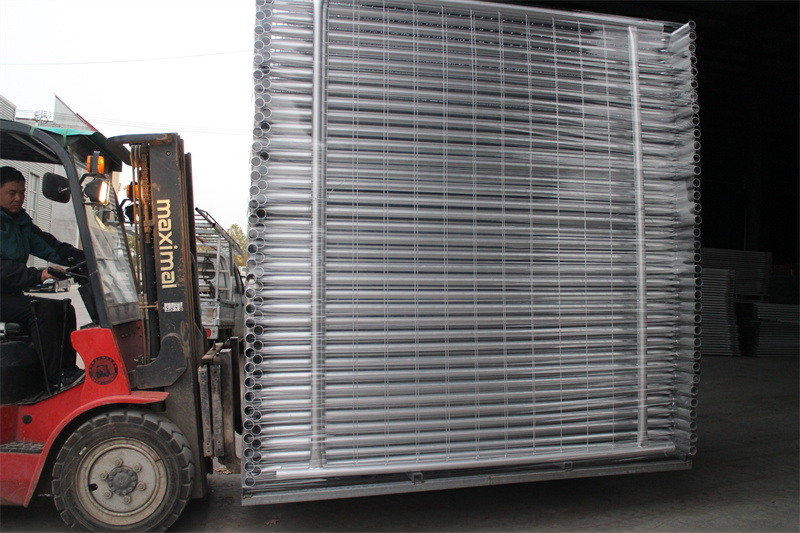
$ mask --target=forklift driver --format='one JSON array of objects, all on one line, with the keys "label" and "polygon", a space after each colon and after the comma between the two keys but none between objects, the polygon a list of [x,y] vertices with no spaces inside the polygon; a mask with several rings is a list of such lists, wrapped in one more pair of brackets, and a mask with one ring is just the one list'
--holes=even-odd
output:
[{"label": "forklift driver", "polygon": [[[28,258],[31,254],[44,260],[67,266],[71,260],[76,263],[85,261],[85,257],[82,251],[66,243],[61,242],[35,225],[22,206],[25,198],[25,178],[21,172],[9,166],[0,167],[0,321],[27,324],[34,339],[39,338],[48,381],[51,387],[71,385],[85,373],[76,366],[76,353],[68,337],[76,328],[76,316],[73,306],[65,307],[62,301],[28,296],[23,293],[23,289],[35,286],[54,276],[46,271],[27,267]],[[32,300],[38,302],[35,316],[31,307]],[[33,334],[38,327],[38,335]]]}]

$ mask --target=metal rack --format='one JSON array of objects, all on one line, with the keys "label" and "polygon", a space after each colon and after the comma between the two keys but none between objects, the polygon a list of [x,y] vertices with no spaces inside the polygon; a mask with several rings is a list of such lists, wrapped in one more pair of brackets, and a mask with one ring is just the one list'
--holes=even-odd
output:
[{"label": "metal rack", "polygon": [[195,224],[198,276],[202,323],[210,340],[219,339],[221,330],[242,335],[244,286],[234,259],[238,256],[243,256],[244,252],[236,241],[223,229],[209,213],[199,208],[195,208]]}]

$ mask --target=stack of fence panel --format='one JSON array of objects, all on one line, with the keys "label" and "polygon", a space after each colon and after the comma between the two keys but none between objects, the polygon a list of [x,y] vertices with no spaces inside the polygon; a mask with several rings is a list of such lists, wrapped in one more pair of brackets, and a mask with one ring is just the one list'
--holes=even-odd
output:
[{"label": "stack of fence panel", "polygon": [[255,115],[249,231],[243,490],[246,502],[260,503],[363,493],[424,479],[462,480],[464,486],[486,482],[478,474],[563,464],[620,466],[690,459],[695,450],[695,398],[699,355],[698,134],[692,26],[471,2],[345,1],[316,2],[258,0],[254,69]]},{"label": "stack of fence panel", "polygon": [[727,269],[735,271],[736,287],[735,296],[745,298],[763,298],[767,293],[772,270],[772,254],[768,252],[749,251],[707,248],[703,248],[701,262],[703,269]]},{"label": "stack of fence panel", "polygon": [[748,355],[758,357],[793,356],[800,354],[800,306],[788,304],[774,304],[759,302],[739,303],[738,312],[742,326],[742,340],[744,352]]},{"label": "stack of fence panel", "polygon": [[703,355],[714,355],[737,356],[741,355],[738,329],[736,317],[735,286],[735,272],[731,270],[704,268],[702,272],[702,330],[701,337]]}]

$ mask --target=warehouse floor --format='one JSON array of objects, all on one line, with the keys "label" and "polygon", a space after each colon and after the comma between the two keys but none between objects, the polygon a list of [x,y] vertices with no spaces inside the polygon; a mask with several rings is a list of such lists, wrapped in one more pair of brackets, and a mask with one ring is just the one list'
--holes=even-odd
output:
[{"label": "warehouse floor", "polygon": [[[698,418],[699,451],[691,471],[683,471],[568,480],[305,503],[241,507],[237,475],[214,474],[211,479],[212,494],[205,500],[191,502],[171,531],[211,532],[234,531],[416,531],[726,531],[800,531],[800,468],[798,461],[800,412],[798,358],[749,358],[705,357],[700,382]],[[0,522],[3,531],[67,531],[49,498],[37,498],[28,509],[3,507]]]}]

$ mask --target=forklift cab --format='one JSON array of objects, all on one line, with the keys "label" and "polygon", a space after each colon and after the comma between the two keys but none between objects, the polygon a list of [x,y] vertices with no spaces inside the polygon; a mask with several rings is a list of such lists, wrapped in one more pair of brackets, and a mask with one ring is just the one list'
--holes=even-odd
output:
[{"label": "forklift cab", "polygon": [[[132,334],[139,326],[138,296],[127,247],[127,240],[113,189],[110,185],[112,171],[121,171],[123,159],[129,157],[126,149],[108,147],[102,134],[92,132],[33,127],[3,119],[0,123],[0,156],[6,160],[60,165],[59,173],[45,173],[42,177],[42,193],[49,200],[61,203],[68,203],[74,198],[76,221],[86,257],[86,263],[67,268],[68,274],[80,285],[79,292],[92,322],[92,326],[110,328],[119,339],[124,335],[141,339]],[[28,392],[37,390],[44,381],[30,362],[37,359],[25,351],[36,350],[33,332],[26,331],[27,326],[9,323],[3,326],[2,352],[3,404],[18,401]],[[136,343],[126,342],[125,355],[132,361],[142,350]],[[52,335],[58,332],[37,332],[42,335]]]}]

